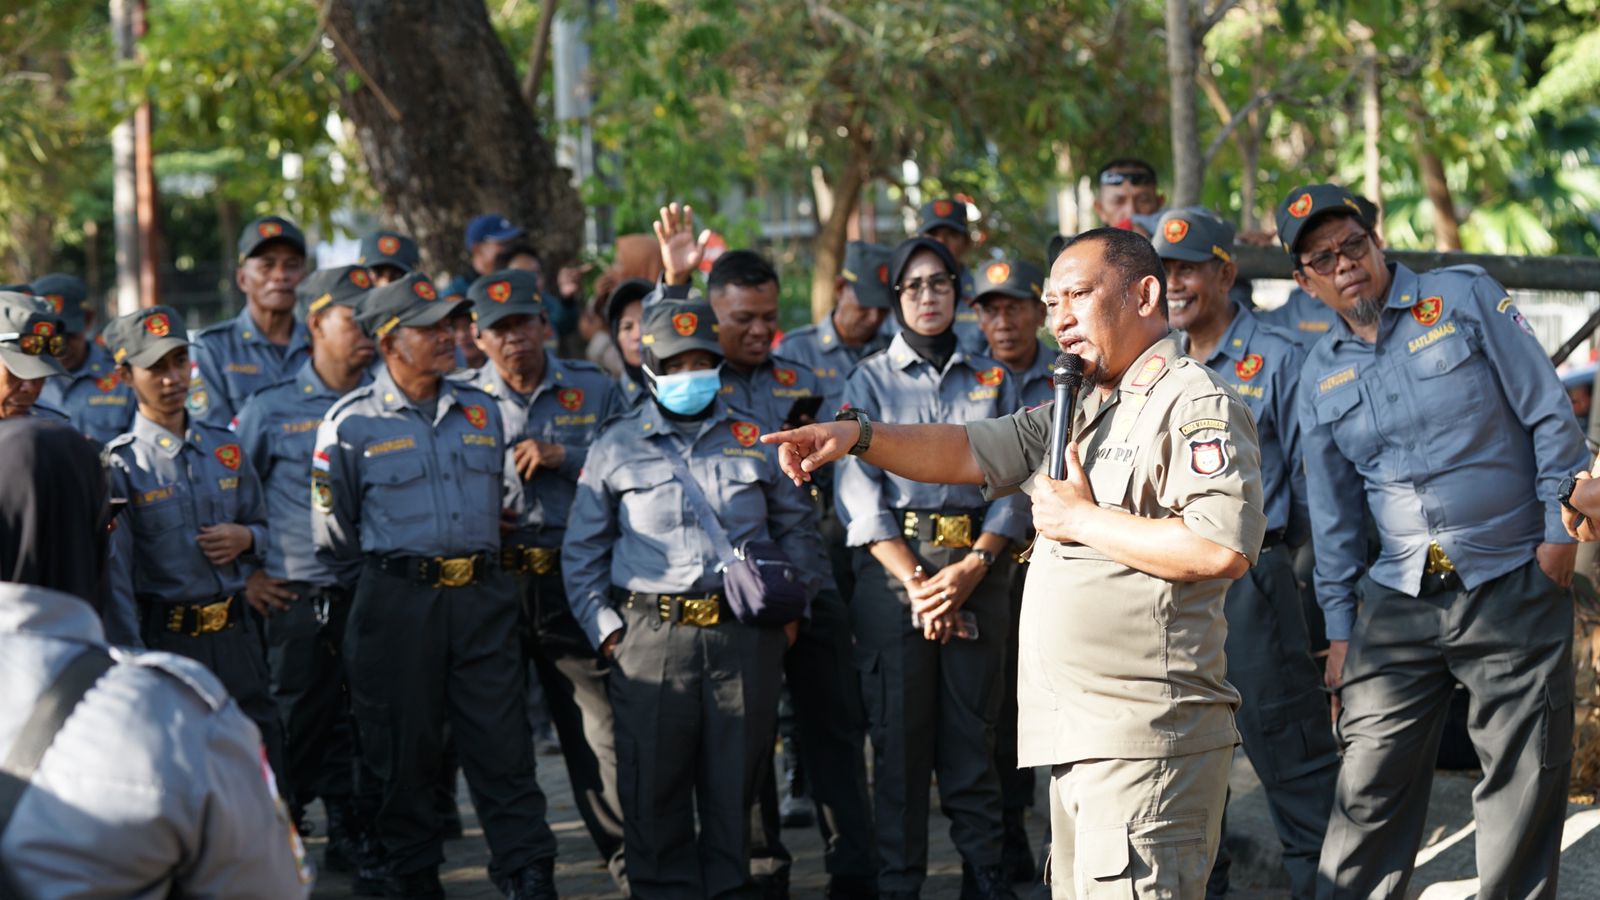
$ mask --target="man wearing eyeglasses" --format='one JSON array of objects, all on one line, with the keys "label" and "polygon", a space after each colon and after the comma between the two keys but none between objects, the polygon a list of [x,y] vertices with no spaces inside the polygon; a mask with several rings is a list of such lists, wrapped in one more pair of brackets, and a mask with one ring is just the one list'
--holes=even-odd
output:
[{"label": "man wearing eyeglasses", "polygon": [[1105,225],[1132,230],[1134,215],[1154,215],[1165,206],[1165,197],[1157,189],[1157,175],[1153,166],[1144,160],[1130,157],[1113,159],[1101,167],[1096,177],[1096,193],[1092,208]]},{"label": "man wearing eyeglasses", "polygon": [[[1331,642],[1324,680],[1331,689],[1343,761],[1319,869],[1319,898],[1404,895],[1421,837],[1441,728],[1456,681],[1470,692],[1469,732],[1485,770],[1474,796],[1481,897],[1555,896],[1573,731],[1572,602],[1570,587],[1576,548],[1563,526],[1558,491],[1563,479],[1586,467],[1588,454],[1560,382],[1523,316],[1500,285],[1474,265],[1418,273],[1385,261],[1383,245],[1352,194],[1336,185],[1317,184],[1291,190],[1276,214],[1280,239],[1294,261],[1296,283],[1340,315],[1303,364],[1298,401],[1316,558],[1316,587]],[[1370,510],[1383,548],[1369,568],[1363,550],[1366,510]]]},{"label": "man wearing eyeglasses", "polygon": [[59,318],[45,301],[19,292],[0,292],[0,419],[16,417],[46,415],[64,420],[64,416],[46,407],[36,405],[45,380],[50,377],[65,375],[65,369],[56,358],[64,347]]},{"label": "man wearing eyeglasses", "polygon": [[59,359],[67,377],[47,380],[41,388],[39,406],[46,406],[67,416],[76,430],[97,441],[104,443],[129,430],[137,404],[130,386],[122,381],[107,349],[90,336],[97,319],[84,280],[72,275],[54,272],[37,278],[30,285],[33,294],[48,303],[61,320],[60,333],[64,338]]}]

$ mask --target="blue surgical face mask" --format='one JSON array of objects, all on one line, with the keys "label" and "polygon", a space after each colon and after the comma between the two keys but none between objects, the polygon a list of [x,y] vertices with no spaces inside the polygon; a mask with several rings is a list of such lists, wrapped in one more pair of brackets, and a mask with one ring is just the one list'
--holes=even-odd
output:
[{"label": "blue surgical face mask", "polygon": [[713,401],[721,387],[720,366],[709,370],[692,371],[666,375],[656,375],[646,366],[643,370],[653,383],[655,400],[664,408],[677,415],[691,416],[700,413]]}]

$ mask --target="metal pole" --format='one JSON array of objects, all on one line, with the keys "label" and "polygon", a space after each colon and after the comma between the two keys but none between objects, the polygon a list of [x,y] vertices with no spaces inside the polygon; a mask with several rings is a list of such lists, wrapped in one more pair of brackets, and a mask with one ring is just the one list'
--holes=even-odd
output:
[{"label": "metal pole", "polygon": [[[153,306],[159,303],[159,244],[158,199],[153,166],[152,123],[152,110],[150,102],[146,99],[134,113],[134,153],[137,200],[140,304],[144,306]],[[137,0],[133,16],[133,33],[135,40],[141,39],[148,30],[146,0]]]}]

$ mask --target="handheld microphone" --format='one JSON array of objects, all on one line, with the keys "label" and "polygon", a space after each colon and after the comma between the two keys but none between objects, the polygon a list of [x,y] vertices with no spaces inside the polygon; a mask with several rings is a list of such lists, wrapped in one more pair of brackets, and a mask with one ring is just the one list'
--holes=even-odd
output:
[{"label": "handheld microphone", "polygon": [[1075,354],[1061,353],[1052,365],[1054,395],[1048,463],[1048,474],[1051,479],[1062,480],[1066,477],[1066,450],[1069,440],[1076,397],[1082,385],[1083,366],[1081,357]]}]

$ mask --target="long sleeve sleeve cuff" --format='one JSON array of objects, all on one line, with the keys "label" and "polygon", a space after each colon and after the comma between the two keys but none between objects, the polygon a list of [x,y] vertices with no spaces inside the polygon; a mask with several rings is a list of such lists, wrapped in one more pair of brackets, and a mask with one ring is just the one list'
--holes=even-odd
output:
[{"label": "long sleeve sleeve cuff", "polygon": [[1552,502],[1549,506],[1546,515],[1544,543],[1567,544],[1576,543],[1567,531],[1562,521],[1560,504]]},{"label": "long sleeve sleeve cuff", "polygon": [[563,444],[565,455],[561,464],[557,468],[557,472],[563,477],[575,483],[581,473],[586,461],[588,450],[587,445],[569,445]]},{"label": "long sleeve sleeve cuff", "polygon": [[847,527],[846,546],[855,547],[865,546],[869,544],[902,536],[900,524],[888,510],[880,510],[871,516],[852,519]]},{"label": "long sleeve sleeve cuff", "polygon": [[1349,640],[1352,632],[1355,615],[1353,604],[1347,600],[1333,607],[1324,606],[1325,633],[1328,640]]},{"label": "long sleeve sleeve cuff", "polygon": [[594,648],[598,651],[610,635],[624,628],[625,624],[617,611],[608,605],[600,598],[592,598],[590,602],[599,607],[591,620],[584,625],[586,632]]}]

